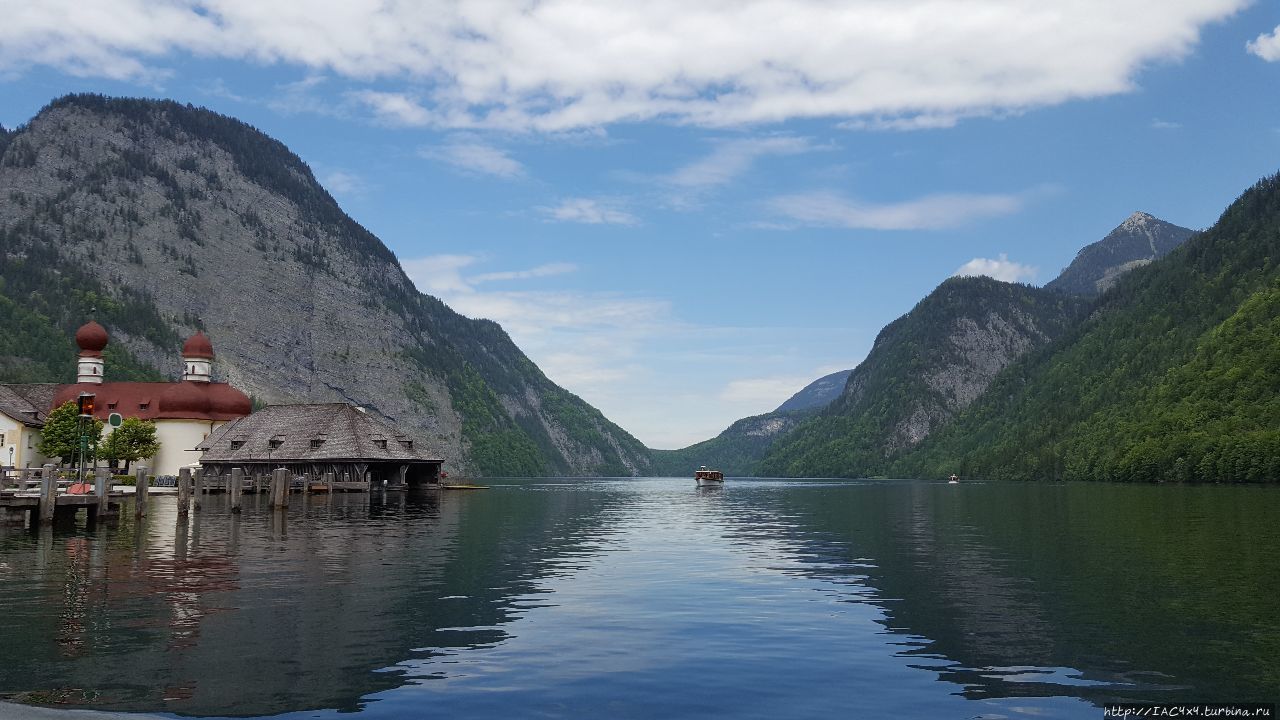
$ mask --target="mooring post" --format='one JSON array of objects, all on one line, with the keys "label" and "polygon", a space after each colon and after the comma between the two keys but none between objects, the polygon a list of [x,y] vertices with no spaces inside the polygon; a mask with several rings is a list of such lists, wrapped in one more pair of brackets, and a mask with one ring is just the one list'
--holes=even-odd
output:
[{"label": "mooring post", "polygon": [[201,509],[201,496],[204,491],[204,478],[202,469],[196,469],[193,471],[194,503],[194,508],[197,510]]},{"label": "mooring post", "polygon": [[146,510],[148,495],[148,477],[146,468],[137,468],[135,475],[135,515],[139,517],[146,515]]},{"label": "mooring post", "polygon": [[230,512],[238,514],[242,511],[241,507],[244,473],[243,469],[239,468],[235,468],[231,470],[228,491],[230,498]]},{"label": "mooring post", "polygon": [[302,475],[303,481],[302,491],[303,495],[310,495],[310,488],[311,480],[309,474]]},{"label": "mooring post", "polygon": [[43,468],[41,480],[41,497],[39,506],[40,520],[41,524],[52,524],[55,515],[57,491],[57,483],[56,470],[54,464],[45,464]]},{"label": "mooring post", "polygon": [[325,474],[325,479],[328,493],[331,495],[334,493],[335,473],[331,472]]},{"label": "mooring post", "polygon": [[31,481],[32,470],[29,468],[24,468],[21,473],[17,486],[19,491],[25,491],[29,489]]},{"label": "mooring post", "polygon": [[95,471],[95,492],[97,499],[96,517],[100,519],[105,516],[109,511],[108,499],[110,471],[106,468],[97,468]]},{"label": "mooring post", "polygon": [[191,488],[191,472],[189,468],[182,468],[179,470],[178,483],[178,515],[188,515],[190,510]]},{"label": "mooring post", "polygon": [[272,484],[272,500],[271,505],[273,508],[282,509],[288,506],[289,479],[287,470],[283,468],[274,470]]}]

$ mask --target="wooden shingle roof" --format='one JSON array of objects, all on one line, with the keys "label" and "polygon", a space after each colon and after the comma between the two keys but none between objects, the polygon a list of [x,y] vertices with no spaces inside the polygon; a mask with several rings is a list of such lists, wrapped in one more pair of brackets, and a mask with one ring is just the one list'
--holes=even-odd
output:
[{"label": "wooden shingle roof", "polygon": [[268,461],[283,462],[382,461],[441,462],[412,438],[385,421],[349,404],[331,403],[325,404],[273,405],[222,426],[196,447],[204,452],[200,462],[243,462]]},{"label": "wooden shingle roof", "polygon": [[52,408],[52,403],[59,385],[51,383],[32,383],[28,384],[0,384],[0,411],[15,420],[31,427],[43,427],[45,419]]}]

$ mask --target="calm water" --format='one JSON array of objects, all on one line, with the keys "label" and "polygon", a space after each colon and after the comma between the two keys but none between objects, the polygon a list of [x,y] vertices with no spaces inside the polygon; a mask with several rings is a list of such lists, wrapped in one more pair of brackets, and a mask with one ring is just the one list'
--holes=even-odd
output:
[{"label": "calm water", "polygon": [[127,513],[116,528],[0,532],[0,697],[102,709],[212,716],[328,717],[355,710],[370,718],[434,716],[482,717],[1001,718],[1099,718],[1107,701],[1276,701],[1280,695],[1280,488],[843,482],[728,481],[723,489],[697,489],[690,479],[506,481],[487,490],[299,498],[281,522],[255,497],[237,518],[216,495],[184,525],[177,522],[172,498],[159,498],[141,526]]}]

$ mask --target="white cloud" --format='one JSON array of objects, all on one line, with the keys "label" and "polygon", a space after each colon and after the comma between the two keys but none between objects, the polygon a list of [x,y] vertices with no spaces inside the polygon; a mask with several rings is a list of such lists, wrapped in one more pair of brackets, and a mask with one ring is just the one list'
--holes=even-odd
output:
[{"label": "white cloud", "polygon": [[379,121],[392,126],[420,127],[430,124],[433,119],[432,113],[415,99],[404,93],[364,90],[348,93],[349,98],[370,108]]},{"label": "white cloud", "polygon": [[636,216],[622,209],[618,200],[599,198],[567,198],[557,205],[537,208],[547,217],[556,221],[595,224],[638,225],[640,221]]},{"label": "white cloud", "polygon": [[[901,202],[879,204],[856,200],[827,190],[774,197],[767,202],[767,207],[791,223],[806,226],[831,227],[852,229],[899,230],[939,229],[954,227],[982,218],[1007,215],[1019,211],[1025,202],[1024,196],[1011,194],[939,194]],[[794,226],[786,223],[760,223],[761,228],[788,228]]]},{"label": "white cloud", "polygon": [[1009,260],[1007,254],[1001,253],[997,259],[981,258],[975,258],[969,261],[955,271],[952,276],[986,276],[1006,282],[1030,282],[1035,278],[1038,271],[1036,267],[1022,264]]},{"label": "white cloud", "polygon": [[1280,62],[1280,25],[1270,33],[1264,33],[1248,43],[1246,47],[1249,52],[1268,62]]},{"label": "white cloud", "polygon": [[[703,0],[493,2],[489,0],[308,2],[301,0],[115,0],[110,3],[49,0],[34,3],[5,0],[0,12],[0,74],[44,65],[82,76],[130,79],[161,77],[185,55],[284,65],[379,85],[351,96],[389,123],[552,131],[658,118],[710,127],[811,117],[890,119],[903,124],[1024,109],[1129,92],[1142,68],[1182,58],[1193,49],[1205,24],[1222,20],[1248,4],[1248,0],[970,0],[950,3],[937,0]],[[1274,33],[1250,42],[1249,51],[1272,60],[1280,52]]]},{"label": "white cloud", "polygon": [[575,264],[559,262],[545,264],[527,270],[492,272],[470,277],[471,283],[477,283],[546,277],[575,272],[578,268]]},{"label": "white cloud", "polygon": [[1159,130],[1173,130],[1182,128],[1182,124],[1177,122],[1161,120],[1157,118],[1152,120],[1150,127]]},{"label": "white cloud", "polygon": [[661,179],[664,183],[683,189],[698,189],[725,185],[748,171],[758,158],[773,155],[794,155],[813,151],[819,148],[806,138],[787,136],[774,136],[743,139],[724,140],[717,143],[711,153],[670,173]]},{"label": "white cloud", "polygon": [[355,174],[340,170],[335,170],[326,174],[322,179],[322,183],[331,193],[342,195],[358,194],[364,191],[366,185],[362,178]]},{"label": "white cloud", "polygon": [[784,402],[797,392],[816,379],[827,373],[816,373],[811,376],[780,376],[740,379],[729,382],[720,393],[719,398],[725,402],[748,404],[755,407],[766,407],[771,409]]},{"label": "white cloud", "polygon": [[424,158],[441,161],[466,172],[506,179],[516,179],[525,176],[526,170],[523,164],[513,158],[504,150],[477,140],[463,137],[453,139],[441,145],[421,148],[418,153]]}]

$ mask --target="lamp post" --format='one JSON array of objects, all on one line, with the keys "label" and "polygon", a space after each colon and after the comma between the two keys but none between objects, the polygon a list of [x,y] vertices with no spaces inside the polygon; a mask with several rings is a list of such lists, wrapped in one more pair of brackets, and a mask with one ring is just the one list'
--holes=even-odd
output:
[{"label": "lamp post", "polygon": [[77,398],[79,440],[78,447],[79,453],[77,478],[79,483],[84,483],[85,460],[89,449],[89,428],[93,420],[96,396],[92,393],[82,392]]}]

